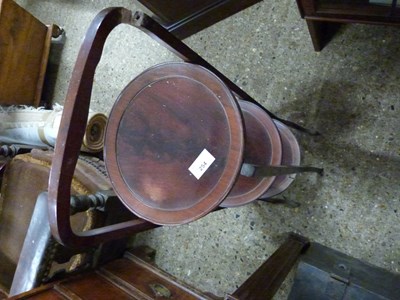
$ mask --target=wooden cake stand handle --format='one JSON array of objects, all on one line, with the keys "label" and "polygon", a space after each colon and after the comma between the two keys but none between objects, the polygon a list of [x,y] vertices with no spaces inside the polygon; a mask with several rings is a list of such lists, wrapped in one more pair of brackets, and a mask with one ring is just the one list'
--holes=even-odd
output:
[{"label": "wooden cake stand handle", "polygon": [[157,226],[144,220],[138,219],[83,232],[74,232],[71,227],[70,220],[70,210],[71,184],[86,126],[95,70],[100,60],[105,42],[110,32],[118,25],[123,23],[132,25],[133,21],[132,12],[123,8],[109,8],[100,12],[92,22],[87,32],[82,45],[72,74],[55,148],[55,154],[50,173],[48,199],[49,218],[52,234],[63,245],[75,248],[82,248],[97,245],[103,242],[123,237],[132,234]]}]

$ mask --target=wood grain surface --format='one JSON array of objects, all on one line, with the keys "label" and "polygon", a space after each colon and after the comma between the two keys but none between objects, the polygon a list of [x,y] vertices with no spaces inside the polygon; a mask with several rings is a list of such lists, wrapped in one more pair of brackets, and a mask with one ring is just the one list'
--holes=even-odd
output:
[{"label": "wood grain surface", "polygon": [[51,39],[51,28],[49,28],[11,0],[0,0],[0,7],[0,104],[5,105],[15,105],[24,104],[38,106],[40,101],[46,67],[48,58]]},{"label": "wood grain surface", "polygon": [[[178,224],[192,221],[206,214],[216,207],[225,197],[232,187],[240,168],[242,161],[244,140],[241,114],[234,98],[226,86],[211,72],[199,66],[186,63],[167,63],[149,69],[132,81],[120,96],[110,115],[106,134],[105,153],[107,168],[115,190],[128,208],[141,217],[157,224]],[[215,160],[201,178],[197,179],[188,169],[204,149],[214,156]]]}]

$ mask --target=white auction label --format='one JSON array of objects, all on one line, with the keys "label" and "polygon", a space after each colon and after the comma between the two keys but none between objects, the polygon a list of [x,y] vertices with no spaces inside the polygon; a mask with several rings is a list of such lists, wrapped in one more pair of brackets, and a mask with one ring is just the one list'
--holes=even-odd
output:
[{"label": "white auction label", "polygon": [[211,154],[205,149],[204,149],[192,164],[188,169],[197,179],[200,179],[201,177],[207,170],[215,160],[215,157]]}]

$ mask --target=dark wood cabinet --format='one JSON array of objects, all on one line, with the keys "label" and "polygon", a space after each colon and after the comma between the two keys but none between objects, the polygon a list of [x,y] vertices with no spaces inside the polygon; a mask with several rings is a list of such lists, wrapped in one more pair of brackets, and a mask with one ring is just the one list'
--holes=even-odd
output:
[{"label": "dark wood cabinet", "polygon": [[400,25],[400,3],[396,0],[297,0],[301,16],[306,20],[315,50],[319,52],[330,39],[338,27],[339,23],[358,23],[384,25]]},{"label": "dark wood cabinet", "polygon": [[250,6],[262,0],[176,0],[172,1],[158,0],[137,0],[143,5],[149,9],[153,13],[153,17],[162,25],[176,36],[181,39],[189,36],[201,30]]}]

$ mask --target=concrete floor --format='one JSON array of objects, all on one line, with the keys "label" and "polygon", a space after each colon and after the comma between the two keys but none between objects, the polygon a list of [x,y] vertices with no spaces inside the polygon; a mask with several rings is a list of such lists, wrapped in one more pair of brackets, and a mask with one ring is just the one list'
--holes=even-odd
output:
[{"label": "concrete floor", "polygon": [[[270,110],[281,116],[321,132],[322,136],[314,137],[296,133],[301,146],[303,164],[323,167],[326,175],[321,178],[312,174],[300,175],[282,197],[301,203],[298,208],[259,202],[237,208],[218,211],[190,224],[176,227],[165,227],[137,235],[134,245],[147,244],[157,250],[156,264],[177,277],[202,289],[220,295],[234,290],[279,246],[287,232],[294,231],[322,244],[391,271],[400,273],[400,190],[399,186],[400,170],[399,100],[400,90],[400,32],[397,28],[363,25],[345,25],[321,53],[314,53],[304,19],[300,18],[295,1],[284,0],[280,1],[266,0],[189,38],[185,42]],[[121,89],[141,71],[157,63],[178,59],[138,30],[121,25],[110,36],[96,74],[92,102],[92,109],[108,112]],[[44,22],[58,24],[65,28],[67,35],[56,80],[53,102],[63,103],[74,63],[86,29],[97,12],[107,6],[123,6],[135,10],[134,1],[115,1],[17,0],[21,5]],[[275,298],[285,299],[291,282],[289,277]]]}]

